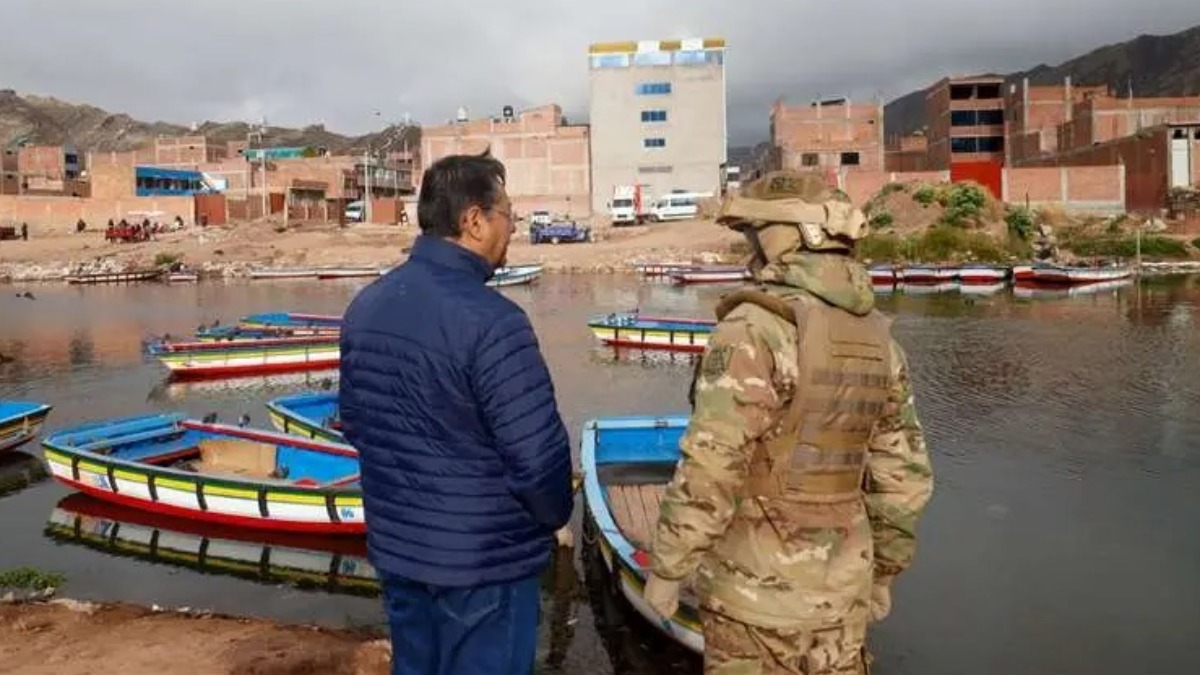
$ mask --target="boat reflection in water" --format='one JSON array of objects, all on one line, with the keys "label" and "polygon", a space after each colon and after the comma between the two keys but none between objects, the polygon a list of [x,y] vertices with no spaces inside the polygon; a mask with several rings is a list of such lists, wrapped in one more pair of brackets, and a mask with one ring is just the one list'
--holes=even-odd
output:
[{"label": "boat reflection in water", "polygon": [[147,397],[148,401],[180,402],[190,397],[220,395],[231,393],[267,392],[275,390],[336,390],[340,375],[337,368],[293,373],[240,377],[211,380],[182,381],[166,378],[154,387]]},{"label": "boat reflection in water", "polygon": [[112,555],[189,568],[200,572],[238,577],[270,584],[283,584],[340,594],[372,597],[380,593],[375,571],[367,559],[365,538],[330,537],[262,531],[241,530],[159,515],[104,502],[76,493],[63,498],[52,511],[44,532],[46,536],[61,543],[77,544]]},{"label": "boat reflection in water", "polygon": [[0,454],[0,497],[17,492],[48,478],[49,474],[43,461],[38,457],[22,451],[12,450]]},{"label": "boat reflection in water", "polygon": [[1092,296],[1108,292],[1114,292],[1133,285],[1133,280],[1128,278],[1097,282],[1068,286],[1050,286],[1031,283],[1019,282],[1013,287],[1013,295],[1017,298],[1023,299],[1060,298]]}]

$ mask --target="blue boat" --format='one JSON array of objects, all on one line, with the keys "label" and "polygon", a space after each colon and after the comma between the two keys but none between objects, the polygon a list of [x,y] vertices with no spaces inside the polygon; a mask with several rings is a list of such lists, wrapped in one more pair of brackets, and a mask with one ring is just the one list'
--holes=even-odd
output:
[{"label": "blue boat", "polygon": [[40,431],[46,418],[52,409],[50,405],[35,402],[4,400],[0,400],[0,452],[16,448],[33,439]]},{"label": "blue boat", "polygon": [[596,539],[603,560],[625,597],[638,613],[676,640],[698,653],[703,653],[703,636],[696,597],[689,587],[682,591],[679,612],[666,621],[645,602],[643,592],[649,561],[648,553],[658,518],[658,507],[681,455],[678,445],[689,419],[685,416],[632,416],[590,419],[583,426],[580,457],[585,499],[585,540]]},{"label": "blue boat", "polygon": [[539,264],[512,266],[498,268],[492,278],[487,282],[487,286],[496,287],[530,284],[541,276],[544,267]]},{"label": "blue boat", "polygon": [[633,311],[615,313],[594,317],[587,322],[594,336],[604,344],[609,346],[699,353],[704,351],[709,336],[715,328],[715,321],[711,320],[652,316]]},{"label": "blue boat", "polygon": [[165,515],[237,527],[316,534],[362,534],[365,530],[357,451],[348,445],[310,440],[279,433],[188,419],[178,414],[151,414],[88,423],[50,433],[43,441],[45,458],[52,477],[71,488],[107,502]]},{"label": "blue boat", "polygon": [[239,324],[241,328],[313,328],[340,329],[342,321],[342,316],[287,312],[270,312],[268,313],[258,313],[245,316],[240,319]]},{"label": "blue boat", "polygon": [[305,392],[278,397],[267,402],[270,420],[275,428],[285,433],[320,440],[340,443],[344,442],[338,417],[338,393],[334,392]]}]

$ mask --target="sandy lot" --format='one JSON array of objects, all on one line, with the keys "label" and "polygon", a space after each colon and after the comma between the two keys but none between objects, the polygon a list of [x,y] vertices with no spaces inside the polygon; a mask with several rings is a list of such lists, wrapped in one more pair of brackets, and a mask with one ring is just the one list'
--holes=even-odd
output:
[{"label": "sandy lot", "polygon": [[0,672],[27,675],[88,675],[95,673],[206,675],[385,675],[389,672],[390,644],[377,636],[300,626],[291,626],[268,621],[164,612],[123,604],[94,605],[66,600],[47,603],[0,605]]},{"label": "sandy lot", "polygon": [[[281,232],[271,223],[245,223],[159,234],[155,241],[135,243],[107,243],[100,232],[32,231],[29,241],[0,241],[0,276],[16,279],[53,278],[81,265],[131,269],[150,266],[168,256],[181,260],[186,266],[219,274],[236,275],[250,267],[345,266],[391,266],[402,259],[418,232],[415,227],[355,225],[344,228],[327,224],[303,224]],[[610,271],[636,261],[689,260],[715,262],[739,236],[709,221],[699,220],[620,228],[595,227],[593,243],[529,244],[527,230],[519,226],[510,250],[509,263],[544,263],[548,271]]]}]

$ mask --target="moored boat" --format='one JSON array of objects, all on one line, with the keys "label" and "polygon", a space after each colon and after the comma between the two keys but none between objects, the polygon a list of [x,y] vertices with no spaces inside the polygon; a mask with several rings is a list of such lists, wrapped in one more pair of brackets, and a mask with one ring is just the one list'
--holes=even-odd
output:
[{"label": "moored boat", "polygon": [[697,264],[682,262],[662,262],[660,263],[635,263],[632,265],[636,273],[645,276],[667,276],[674,272],[684,271],[699,268]]},{"label": "moored boat", "polygon": [[265,326],[254,328],[244,328],[238,325],[232,326],[222,326],[200,327],[194,334],[195,340],[204,342],[221,341],[243,341],[276,338],[326,336],[335,337],[340,334],[340,327],[315,327],[309,328],[278,326]]},{"label": "moored boat", "polygon": [[672,271],[667,274],[676,284],[715,283],[727,283],[748,280],[752,277],[746,268],[738,266],[714,266],[712,267],[701,267]]},{"label": "moored boat", "polygon": [[229,342],[207,341],[180,343],[159,343],[151,345],[149,349],[170,371],[173,377],[214,377],[291,372],[336,367],[340,361],[340,347],[338,336],[310,336],[310,337],[237,340]]},{"label": "moored boat", "polygon": [[315,278],[318,274],[317,270],[308,268],[299,268],[297,269],[253,269],[247,275],[252,279],[268,280],[271,279],[290,279]]},{"label": "moored boat", "polygon": [[588,325],[594,336],[607,346],[691,352],[704,352],[709,337],[715,326],[715,321],[692,319],[646,316],[635,311],[614,313],[589,319]]},{"label": "moored boat", "polygon": [[239,320],[239,325],[244,328],[280,327],[289,328],[310,328],[319,327],[340,329],[342,321],[342,316],[303,313],[295,312],[269,312],[267,313],[258,313],[245,316]]},{"label": "moored boat", "polygon": [[544,265],[536,264],[497,268],[492,278],[488,280],[487,285],[493,287],[500,287],[529,284],[535,281],[542,275]]},{"label": "moored boat", "polygon": [[171,272],[167,274],[166,279],[167,283],[194,283],[199,281],[199,274],[196,272],[178,271],[180,272]]},{"label": "moored boat", "polygon": [[119,272],[83,273],[70,274],[63,278],[68,284],[77,285],[84,285],[130,283],[158,280],[166,273],[162,268],[135,270]]},{"label": "moored boat", "polygon": [[338,392],[303,392],[282,396],[271,400],[266,403],[272,425],[277,429],[288,434],[309,438],[333,442],[344,442],[338,415]]},{"label": "moored boat", "polygon": [[968,264],[959,267],[957,277],[965,284],[992,284],[1006,280],[1009,275],[1009,268],[1000,265],[978,264]]},{"label": "moored boat", "polygon": [[1084,284],[1118,280],[1132,276],[1132,269],[1129,265],[1077,266],[1051,265],[1053,266],[1038,266],[1033,269],[1033,281],[1046,284]]},{"label": "moored boat", "polygon": [[320,280],[326,280],[346,278],[362,278],[382,276],[383,270],[376,268],[334,268],[332,269],[320,269],[316,271],[316,278]]},{"label": "moored boat", "polygon": [[36,402],[8,400],[0,400],[0,452],[10,450],[18,447],[33,439],[40,432],[45,420],[52,409],[52,405]]},{"label": "moored boat", "polygon": [[326,592],[368,596],[377,595],[379,586],[377,575],[366,556],[365,539],[357,537],[335,537],[298,533],[242,530],[209,523],[162,515],[99,500],[80,493],[72,493],[58,502],[46,523],[44,534],[56,542],[86,547],[106,554],[273,584],[283,583],[302,588],[316,588]]},{"label": "moored boat", "polygon": [[689,421],[683,416],[662,417],[644,416],[640,417],[615,417],[587,420],[582,429],[580,459],[583,476],[585,540],[595,539],[605,565],[624,596],[637,612],[668,635],[697,653],[703,653],[704,640],[695,596],[689,584],[683,588],[680,599],[680,609],[666,621],[652,609],[643,597],[649,563],[649,552],[658,518],[658,507],[680,457],[679,441]]},{"label": "moored boat", "polygon": [[150,414],[89,423],[51,433],[43,442],[45,457],[53,478],[74,489],[98,499],[164,515],[246,528],[327,534],[362,534],[365,530],[357,453],[348,445],[309,440],[278,433],[185,419],[181,414]]},{"label": "moored boat", "polygon": [[906,284],[917,284],[926,283],[937,284],[954,280],[958,273],[958,267],[939,265],[910,265],[900,268],[897,272],[897,280],[902,281]]},{"label": "moored boat", "polygon": [[890,265],[874,265],[868,268],[868,271],[873,285],[889,283],[894,283],[897,277],[897,269]]}]

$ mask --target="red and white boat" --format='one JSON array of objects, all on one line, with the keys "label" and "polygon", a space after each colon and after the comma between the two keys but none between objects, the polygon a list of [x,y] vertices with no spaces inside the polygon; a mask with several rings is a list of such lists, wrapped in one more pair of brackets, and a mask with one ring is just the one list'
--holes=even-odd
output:
[{"label": "red and white boat", "polygon": [[1033,281],[1045,284],[1086,284],[1119,280],[1132,276],[1132,268],[1127,265],[1117,265],[1078,267],[1053,265],[1055,266],[1036,266],[1033,270]]},{"label": "red and white boat", "polygon": [[900,268],[897,272],[897,278],[907,284],[918,283],[939,283],[953,281],[958,273],[958,268],[953,266],[929,265],[912,265]]},{"label": "red and white boat", "polygon": [[958,271],[958,277],[964,284],[991,284],[1005,280],[1009,274],[1009,269],[1003,266],[982,264],[971,264],[961,266]]},{"label": "red and white boat", "polygon": [[871,266],[868,271],[873,285],[886,284],[894,283],[897,277],[897,269],[891,266],[877,265],[879,266]]},{"label": "red and white boat", "polygon": [[727,283],[748,280],[752,278],[748,270],[742,267],[714,267],[712,268],[698,268],[668,273],[670,277],[676,284],[717,283]]}]

